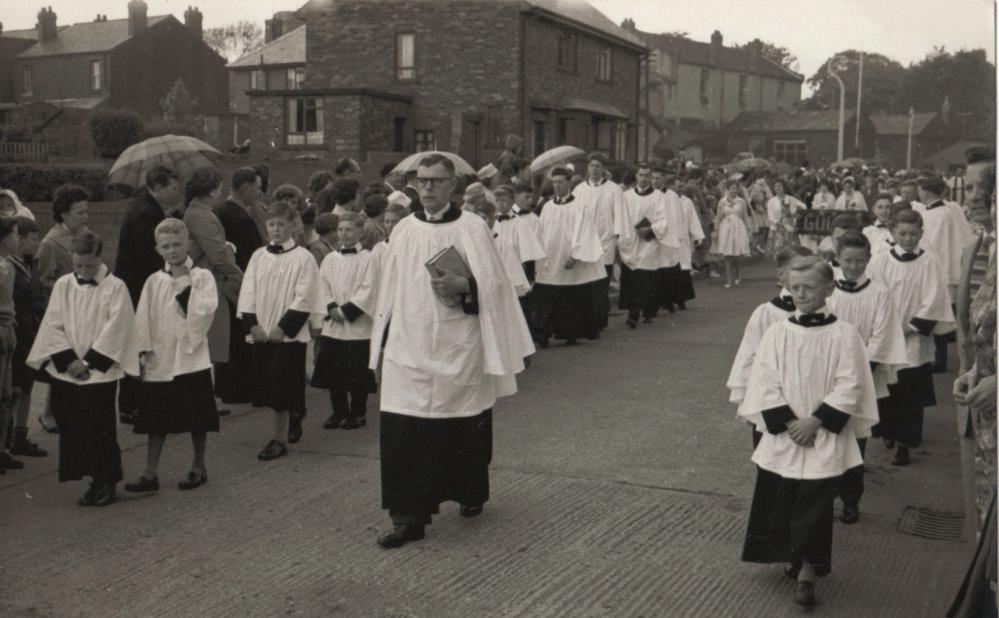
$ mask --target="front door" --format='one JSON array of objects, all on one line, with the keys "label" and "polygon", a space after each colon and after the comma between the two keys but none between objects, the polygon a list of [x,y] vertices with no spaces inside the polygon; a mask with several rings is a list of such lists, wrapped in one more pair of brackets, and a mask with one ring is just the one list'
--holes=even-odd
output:
[{"label": "front door", "polygon": [[459,150],[459,155],[475,169],[479,169],[480,165],[481,142],[480,125],[479,121],[463,118],[462,123],[461,136]]}]

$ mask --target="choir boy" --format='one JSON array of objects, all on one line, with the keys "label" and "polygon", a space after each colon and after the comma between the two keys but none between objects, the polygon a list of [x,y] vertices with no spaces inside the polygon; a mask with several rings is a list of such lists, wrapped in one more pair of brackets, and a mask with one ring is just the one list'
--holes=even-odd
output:
[{"label": "choir boy", "polygon": [[255,391],[254,401],[274,410],[274,435],[268,443],[256,457],[263,462],[287,455],[286,439],[293,443],[300,439],[302,431],[301,422],[305,414],[305,376],[306,348],[311,334],[305,326],[312,314],[326,314],[319,297],[319,270],[311,253],[295,243],[291,235],[294,211],[282,202],[268,209],[266,224],[270,243],[254,252],[247,266],[239,296],[237,311],[241,319],[247,324],[252,345],[252,368],[251,383]]},{"label": "choir boy", "polygon": [[666,228],[676,239],[665,251],[659,268],[660,284],[660,306],[672,313],[684,302],[682,291],[686,288],[683,281],[683,246],[686,236],[685,228],[686,215],[681,197],[675,188],[679,186],[675,177],[667,175],[664,167],[652,167],[653,187],[658,180],[665,198],[666,210]]},{"label": "choir boy", "polygon": [[851,214],[841,214],[834,217],[831,223],[831,231],[830,235],[823,238],[818,245],[818,254],[830,264],[834,268],[838,268],[839,265],[836,259],[836,243],[840,236],[850,231],[860,231],[860,222],[858,218]]},{"label": "choir boy", "polygon": [[873,257],[891,247],[894,242],[890,232],[890,225],[893,200],[892,195],[888,193],[882,193],[877,196],[872,208],[876,220],[870,225],[865,227],[862,232],[868,239]]},{"label": "choir boy", "polygon": [[[871,258],[871,246],[865,234],[853,231],[841,236],[837,242],[837,258],[842,276],[836,280],[836,288],[828,304],[834,315],[856,327],[865,345],[866,354],[872,370],[878,401],[888,397],[888,385],[897,381],[896,370],[906,362],[904,334],[893,304],[890,292],[883,286],[867,277],[866,269]],[[864,490],[864,469],[862,464],[844,473],[841,495],[843,507],[840,519],[848,525],[859,521],[859,502]],[[866,448],[866,439],[861,438],[858,443],[862,456]],[[877,202],[883,205],[885,201],[879,198]]]},{"label": "choir boy", "polygon": [[893,463],[900,466],[908,464],[910,459],[909,447],[918,446],[921,442],[923,413],[925,408],[936,404],[932,375],[932,365],[935,355],[934,328],[951,325],[955,320],[948,298],[944,271],[937,256],[919,247],[923,233],[923,217],[913,209],[901,209],[893,216],[892,233],[897,245],[872,259],[867,270],[869,277],[889,290],[897,315],[905,333],[906,361],[897,373],[897,383],[888,386],[889,396],[882,405],[880,423],[875,429],[875,435],[882,437],[889,448],[898,447]]},{"label": "choir boy", "polygon": [[89,231],[82,231],[70,243],[73,271],[56,280],[38,333],[26,362],[31,368],[48,372],[52,411],[60,427],[59,460],[59,481],[68,481],[91,477],[91,485],[79,502],[80,506],[106,506],[114,501],[116,484],[123,478],[120,451],[116,438],[116,385],[124,374],[121,365],[135,314],[126,284],[111,274],[101,260],[103,243],[100,237]]},{"label": "choir boy", "polygon": [[667,249],[679,250],[677,226],[668,225],[666,218],[666,199],[663,193],[655,190],[651,184],[651,166],[647,163],[639,163],[636,172],[636,186],[624,193],[622,215],[619,219],[619,250],[621,258],[620,308],[628,312],[626,323],[632,329],[636,328],[640,317],[644,323],[651,323],[656,316],[659,308],[661,279],[658,268],[663,263]]},{"label": "choir boy", "polygon": [[[496,227],[494,231],[498,233],[503,242],[516,247],[517,256],[526,274],[528,264],[534,265],[535,261],[546,257],[537,232],[531,220],[526,215],[518,216],[513,210],[515,199],[515,193],[513,188],[504,184],[495,190]],[[533,273],[528,279],[533,280]]]},{"label": "choir boy", "polygon": [[[763,336],[771,325],[785,320],[792,316],[796,308],[791,293],[788,288],[788,266],[795,257],[812,255],[808,249],[798,246],[784,248],[777,256],[777,283],[782,288],[776,297],[758,306],[751,315],[745,327],[742,339],[725,386],[731,391],[729,401],[738,405],[743,401],[755,355]],[[762,435],[753,428],[753,447],[757,446]]]},{"label": "choir boy", "polygon": [[573,189],[572,193],[586,211],[586,217],[590,219],[599,236],[603,252],[601,260],[606,276],[595,281],[592,286],[598,325],[601,330],[607,327],[610,308],[609,295],[609,285],[612,277],[617,237],[615,223],[616,218],[620,216],[622,206],[623,192],[620,186],[609,180],[606,166],[608,159],[603,153],[593,152],[588,155],[587,178]]},{"label": "choir boy", "polygon": [[695,299],[695,294],[692,277],[693,259],[694,248],[704,240],[705,236],[693,200],[682,192],[682,181],[676,177],[672,188],[680,199],[683,217],[679,233],[680,247],[680,269],[676,294],[677,309],[686,310],[686,301]]},{"label": "choir boy", "polygon": [[376,392],[374,372],[368,368],[369,352],[377,277],[369,277],[369,270],[378,270],[372,252],[362,247],[360,241],[365,220],[359,215],[351,213],[340,216],[338,231],[340,248],[326,256],[320,268],[320,300],[325,309],[324,317],[316,316],[312,318],[314,326],[322,329],[318,342],[318,353],[311,386],[329,390],[332,414],[323,425],[328,429],[355,429],[366,425],[366,409],[369,394]]},{"label": "choir boy", "polygon": [[793,317],[771,326],[765,333],[756,354],[739,415],[753,422],[763,435],[753,455],[757,476],[742,558],[749,562],[786,562],[785,574],[798,578],[794,602],[806,606],[815,606],[815,578],[831,572],[833,520],[833,504],[844,472],[863,463],[857,439],[867,437],[877,418],[875,391],[863,343],[855,327],[832,314],[825,304],[835,288],[832,268],[819,257],[794,258],[789,267],[788,282],[796,307]]},{"label": "choir boy", "polygon": [[208,345],[208,332],[218,305],[218,292],[211,271],[194,266],[188,254],[189,234],[186,225],[180,219],[166,218],[154,230],[156,250],[164,262],[163,268],[148,277],[141,291],[124,366],[126,373],[141,379],[139,409],[134,428],[135,433],[148,435],[146,467],[136,482],[125,484],[128,492],[158,491],[159,487],[158,470],[161,453],[168,434],[190,433],[193,450],[193,462],[187,476],[177,484],[182,491],[194,489],[208,482],[205,461],[207,433],[219,431],[219,419],[215,402]]},{"label": "choir boy", "polygon": [[556,168],[549,174],[556,195],[545,204],[541,216],[541,243],[547,257],[538,262],[532,310],[534,327],[540,346],[547,347],[549,337],[565,340],[568,345],[574,345],[580,337],[599,339],[599,323],[595,305],[594,285],[607,276],[603,263],[604,250],[593,219],[585,205],[570,192],[571,172],[565,168]]}]

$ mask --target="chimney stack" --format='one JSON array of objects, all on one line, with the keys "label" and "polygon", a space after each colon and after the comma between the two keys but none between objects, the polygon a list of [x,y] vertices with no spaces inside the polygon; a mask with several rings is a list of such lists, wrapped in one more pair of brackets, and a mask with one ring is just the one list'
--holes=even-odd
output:
[{"label": "chimney stack", "polygon": [[723,38],[721,33],[717,29],[711,34],[710,53],[710,58],[711,62],[717,64],[719,60],[720,50],[723,45]]},{"label": "chimney stack", "polygon": [[626,30],[632,32],[637,32],[637,27],[633,18],[627,18],[622,21],[621,27]]},{"label": "chimney stack", "polygon": [[758,39],[755,39],[749,43],[749,47],[750,69],[754,71],[757,69],[762,52],[762,41]]},{"label": "chimney stack", "polygon": [[134,36],[140,33],[146,29],[148,25],[148,5],[142,0],[130,0],[128,4],[128,32],[129,36]]},{"label": "chimney stack", "polygon": [[193,35],[199,39],[203,39],[203,15],[197,7],[191,7],[189,6],[184,15],[186,27],[190,30]]},{"label": "chimney stack", "polygon": [[38,34],[38,41],[42,43],[52,40],[57,37],[57,16],[51,7],[43,7],[39,12],[37,17],[38,21],[36,27]]}]

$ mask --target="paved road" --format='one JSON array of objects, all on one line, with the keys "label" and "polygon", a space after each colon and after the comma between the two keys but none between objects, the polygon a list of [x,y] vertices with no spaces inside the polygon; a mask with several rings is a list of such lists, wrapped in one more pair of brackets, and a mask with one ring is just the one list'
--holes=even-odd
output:
[{"label": "paved road", "polygon": [[[389,522],[379,508],[378,422],[354,432],[322,430],[329,404],[318,390],[311,392],[305,438],[285,459],[262,464],[253,457],[269,436],[270,418],[266,410],[238,409],[209,444],[209,484],[194,492],[179,492],[175,486],[189,463],[189,443],[181,436],[169,439],[161,468],[162,489],[156,496],[126,497],[107,509],[82,509],[74,505],[83,485],[56,483],[56,458],[30,461],[27,469],[0,477],[0,616],[145,616],[545,617],[795,616],[801,613],[791,601],[794,586],[774,567],[738,562],[754,475],[748,429],[734,421],[723,385],[745,321],[754,306],[774,294],[771,266],[751,265],[741,287],[725,291],[717,280],[698,280],[698,297],[690,309],[630,332],[619,315],[600,342],[542,351],[520,383],[521,393],[496,407],[492,499],[483,516],[469,521],[458,517],[456,504],[446,505],[423,541],[392,551],[380,550],[373,541]],[[881,444],[871,444],[862,522],[854,526],[836,525],[833,575],[819,582],[819,614],[850,617],[942,616],[974,548],[967,542],[929,541],[895,531],[906,504],[959,511],[959,468],[952,409],[948,403],[927,414],[926,440],[907,469],[894,468]],[[122,433],[126,475],[134,479],[145,461],[142,439]],[[948,394],[950,375],[937,377],[938,393]],[[57,443],[47,435],[42,441],[54,452]]]}]

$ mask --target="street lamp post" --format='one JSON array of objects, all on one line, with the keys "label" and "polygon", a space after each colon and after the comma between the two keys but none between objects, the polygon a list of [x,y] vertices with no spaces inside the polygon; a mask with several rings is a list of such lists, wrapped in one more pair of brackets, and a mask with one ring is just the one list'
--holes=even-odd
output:
[{"label": "street lamp post", "polygon": [[911,161],[912,155],[912,139],[914,120],[914,108],[910,105],[909,114],[909,118],[907,136],[907,152],[906,169],[912,169]]},{"label": "street lamp post", "polygon": [[840,91],[839,117],[838,130],[837,153],[837,160],[841,162],[844,158],[844,142],[845,120],[845,86],[843,81],[837,73],[834,67],[841,59],[837,57],[830,60],[827,66],[827,73],[837,81]]}]

